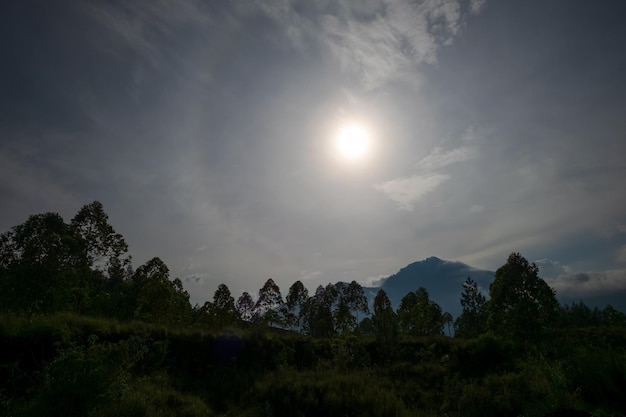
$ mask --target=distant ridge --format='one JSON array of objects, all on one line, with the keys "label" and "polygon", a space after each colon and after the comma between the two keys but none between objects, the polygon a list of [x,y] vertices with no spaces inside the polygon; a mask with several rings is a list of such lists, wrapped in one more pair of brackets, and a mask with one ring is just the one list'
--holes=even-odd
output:
[{"label": "distant ridge", "polygon": [[396,310],[402,298],[409,292],[414,291],[420,287],[426,288],[431,299],[438,303],[444,310],[456,317],[461,313],[460,297],[463,290],[462,284],[468,276],[478,283],[480,289],[487,295],[489,287],[496,274],[492,271],[478,269],[457,261],[448,261],[432,256],[423,260],[412,263],[400,269],[397,273],[382,279],[377,287],[366,287],[366,291],[372,300],[379,288],[384,289]]},{"label": "distant ridge", "polygon": [[[430,299],[438,303],[444,311],[451,313],[455,319],[463,312],[459,301],[463,290],[462,284],[468,276],[478,283],[479,288],[488,299],[489,287],[495,276],[495,271],[478,269],[461,262],[445,260],[432,256],[420,261],[414,262],[402,268],[396,273],[380,280],[377,286],[364,288],[371,305],[376,294],[380,288],[384,289],[395,310],[399,307],[401,299],[408,293],[422,287],[428,291]],[[557,298],[561,304],[569,304],[581,301],[591,308],[597,307],[602,309],[609,304],[622,312],[626,312],[626,292],[618,291],[607,294],[582,294],[578,296],[570,296],[556,292]]]}]

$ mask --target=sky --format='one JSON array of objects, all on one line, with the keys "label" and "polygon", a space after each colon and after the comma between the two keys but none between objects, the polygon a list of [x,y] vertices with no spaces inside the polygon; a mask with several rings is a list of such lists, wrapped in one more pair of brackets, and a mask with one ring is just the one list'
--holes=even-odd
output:
[{"label": "sky", "polygon": [[[561,293],[599,294],[626,289],[626,57],[625,2],[618,0],[596,2],[563,0],[387,0],[337,1],[281,0],[224,2],[199,0],[41,1],[8,0],[0,5],[0,230],[4,232],[36,213],[59,212],[68,222],[85,203],[101,201],[112,225],[128,242],[135,267],[158,255],[170,268],[171,277],[181,277],[193,303],[208,301],[219,284],[226,283],[236,298],[243,291],[254,293],[271,277],[284,292],[298,279],[310,289],[330,282],[356,280],[365,285],[431,255],[495,271],[514,250],[538,264],[543,277]],[[357,126],[368,139],[366,151],[352,159],[337,150],[336,139],[345,126]]]}]

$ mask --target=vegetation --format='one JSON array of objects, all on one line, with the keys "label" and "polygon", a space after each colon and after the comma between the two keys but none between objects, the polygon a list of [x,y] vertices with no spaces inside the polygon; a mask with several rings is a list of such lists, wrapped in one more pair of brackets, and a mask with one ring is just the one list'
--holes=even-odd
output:
[{"label": "vegetation", "polygon": [[[454,320],[421,287],[405,296],[396,312],[382,289],[376,295],[371,316],[363,290],[357,282],[320,285],[312,296],[299,280],[290,287],[284,301],[277,283],[268,278],[255,299],[245,292],[236,301],[225,284],[219,285],[210,301],[192,307],[179,279],[170,279],[168,267],[157,257],[133,270],[124,238],[113,230],[100,202],[84,206],[68,225],[55,213],[38,214],[0,236],[0,344],[4,349],[0,362],[0,415],[15,416],[488,416],[625,415],[626,401],[621,392],[626,384],[626,315],[609,306],[600,311],[579,303],[559,307],[552,289],[538,275],[537,267],[515,252],[498,271],[486,297],[469,276],[463,287],[462,314]],[[445,326],[454,323],[455,337],[444,336]]]}]

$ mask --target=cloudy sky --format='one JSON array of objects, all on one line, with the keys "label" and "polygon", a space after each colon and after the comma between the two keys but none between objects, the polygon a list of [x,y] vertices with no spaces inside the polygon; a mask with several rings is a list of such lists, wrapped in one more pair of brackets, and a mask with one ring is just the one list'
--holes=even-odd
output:
[{"label": "cloudy sky", "polygon": [[[101,200],[115,229],[126,237],[136,266],[157,255],[167,263],[173,277],[183,278],[194,303],[209,299],[219,283],[227,283],[236,297],[245,290],[255,293],[269,276],[284,290],[299,278],[311,289],[321,283],[355,279],[364,284],[428,256],[462,261],[474,266],[496,270],[513,250],[539,262],[543,273],[561,292],[626,290],[626,30],[624,1],[515,0],[209,1],[204,0],[114,1],[12,1],[0,5],[0,229],[4,231],[27,220],[28,215],[54,210],[69,220],[84,203]],[[339,152],[335,142],[345,126],[357,126],[368,140],[366,152],[354,159]]]}]

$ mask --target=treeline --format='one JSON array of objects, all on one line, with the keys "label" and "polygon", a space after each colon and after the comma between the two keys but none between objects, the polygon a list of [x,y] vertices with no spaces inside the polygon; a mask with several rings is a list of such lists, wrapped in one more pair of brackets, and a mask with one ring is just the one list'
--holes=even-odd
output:
[{"label": "treeline", "polygon": [[363,288],[357,282],[320,285],[311,295],[300,280],[290,286],[284,300],[279,287],[269,278],[259,291],[256,299],[246,291],[235,301],[227,285],[220,283],[212,298],[201,306],[192,306],[180,279],[170,279],[168,267],[158,258],[154,258],[134,270],[125,239],[112,228],[101,203],[96,201],[82,207],[68,225],[57,213],[47,213],[30,216],[26,222],[0,235],[0,312],[28,316],[67,312],[125,320],[136,320],[175,325],[196,325],[214,329],[255,324],[266,325],[295,331],[317,337],[325,337],[348,332],[390,341],[402,334],[418,336],[452,333],[459,337],[472,338],[488,332],[518,338],[532,338],[549,328],[622,325],[626,324],[626,315],[609,306],[601,310],[588,308],[582,302],[560,307],[554,292],[538,274],[538,268],[517,253],[511,254],[505,265],[498,269],[486,299],[470,276],[464,284],[461,298],[462,314],[455,319],[430,298],[426,289],[421,287],[403,297],[395,312],[382,288],[376,295],[371,313]]},{"label": "treeline", "polygon": [[167,266],[157,257],[134,270],[125,240],[111,226],[100,202],[85,205],[68,224],[56,213],[37,214],[0,236],[0,406],[0,415],[20,417],[41,416],[305,416],[448,416],[613,417],[625,415],[626,357],[626,315],[608,306],[602,310],[579,303],[560,307],[551,288],[538,275],[538,268],[516,252],[510,255],[485,294],[470,277],[464,283],[460,302],[464,310],[456,320],[440,308],[423,287],[407,293],[396,310],[383,290],[377,292],[371,312],[365,292],[357,282],[321,285],[311,295],[300,280],[290,286],[284,298],[274,280],[268,279],[255,297],[246,292],[236,299],[225,284],[219,285],[210,301],[193,307],[180,279],[171,280]]}]

